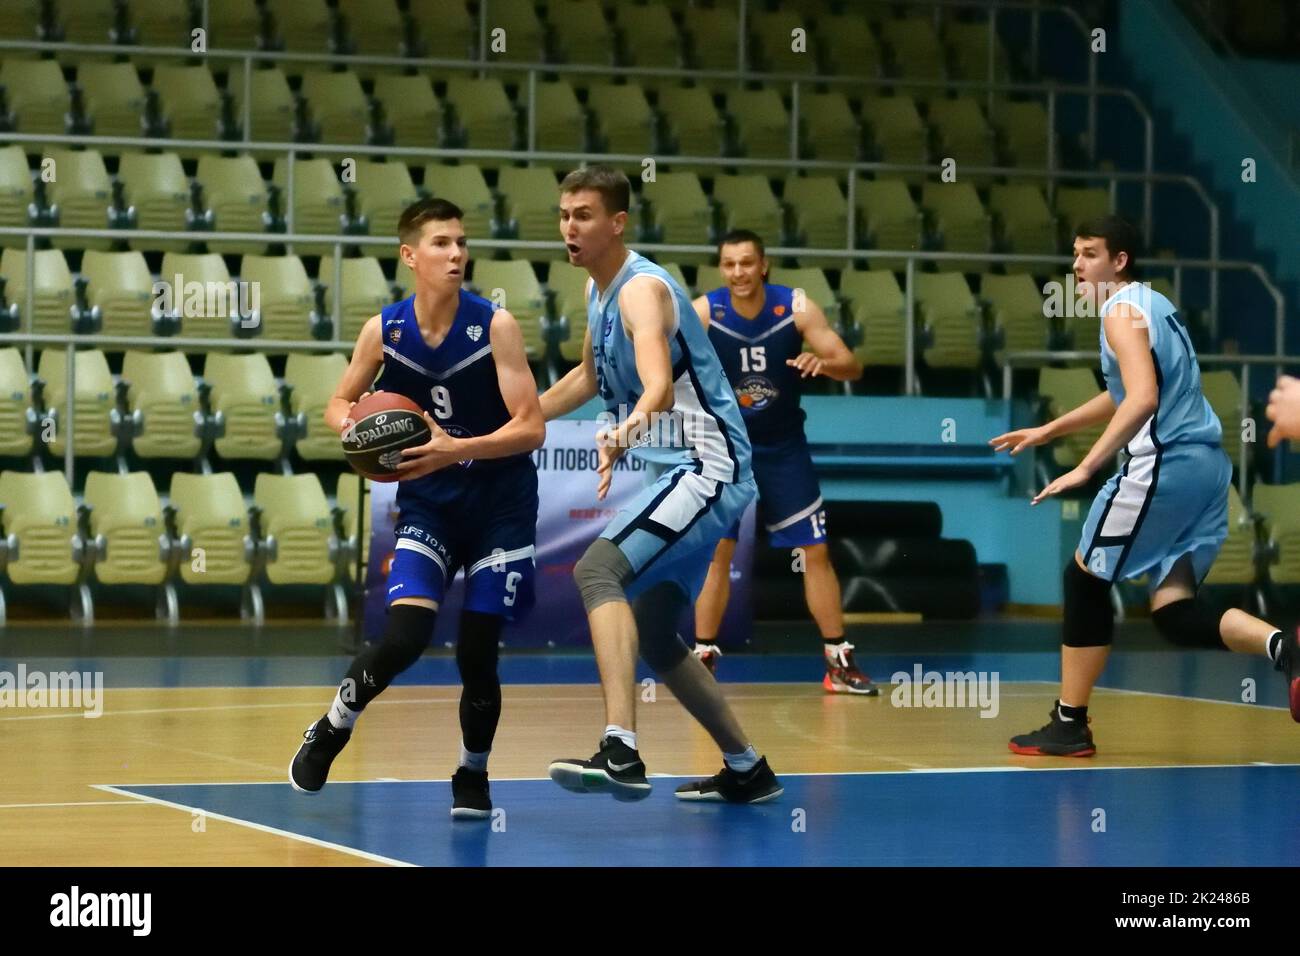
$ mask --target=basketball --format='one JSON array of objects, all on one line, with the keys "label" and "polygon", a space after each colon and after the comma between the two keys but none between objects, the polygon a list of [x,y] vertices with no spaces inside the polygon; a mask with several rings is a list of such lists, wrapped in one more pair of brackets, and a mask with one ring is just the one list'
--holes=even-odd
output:
[{"label": "basketball", "polygon": [[363,476],[379,482],[399,481],[397,466],[401,461],[401,450],[424,444],[430,439],[430,431],[419,406],[404,396],[380,390],[353,406],[350,416],[354,423],[342,433],[342,443],[346,459],[353,469]]}]

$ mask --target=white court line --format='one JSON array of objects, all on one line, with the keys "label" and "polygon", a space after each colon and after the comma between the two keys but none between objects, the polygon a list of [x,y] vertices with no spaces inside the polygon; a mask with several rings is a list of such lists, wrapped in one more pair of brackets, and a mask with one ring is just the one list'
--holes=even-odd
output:
[{"label": "white court line", "polygon": [[0,804],[0,810],[13,809],[59,807],[100,806],[140,806],[139,802],[134,800],[105,800],[102,801],[59,802],[35,803]]},{"label": "white court line", "polygon": [[311,845],[334,850],[356,856],[371,861],[402,867],[411,867],[416,865],[408,862],[394,859],[343,845],[321,840],[301,834],[233,817],[196,807],[192,807],[150,796],[130,792],[111,785],[90,785],[96,789],[129,797],[137,800],[184,811],[191,814],[198,813],[205,817],[220,820],[262,832],[284,837]]},{"label": "white court line", "polygon": [[[960,773],[1045,772],[1063,771],[1078,772],[1121,770],[1137,771],[1195,769],[1233,769],[1259,767],[1300,767],[1300,763],[1269,763],[1263,762],[1212,764],[1184,764],[1105,766],[1085,766],[1080,760],[1080,765],[1046,766],[1031,767],[1014,765],[938,768],[931,767],[902,770],[843,771],[837,772],[783,772],[778,777],[831,777]],[[216,781],[200,782],[121,783],[113,786],[123,788],[132,787],[151,788],[196,786],[283,786],[279,781]],[[399,783],[448,783],[448,777],[433,778],[378,778],[370,780],[347,780],[329,781],[336,784]],[[649,773],[649,779],[701,779],[701,774]],[[550,782],[550,777],[493,778],[494,782]],[[102,789],[115,789],[107,785],[90,785]]]}]

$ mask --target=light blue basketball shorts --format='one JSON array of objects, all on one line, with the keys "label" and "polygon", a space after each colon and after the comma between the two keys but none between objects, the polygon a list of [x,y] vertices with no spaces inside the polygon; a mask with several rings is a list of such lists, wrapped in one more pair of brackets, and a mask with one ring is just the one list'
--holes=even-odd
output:
[{"label": "light blue basketball shorts", "polygon": [[701,590],[719,540],[742,515],[758,491],[752,477],[735,484],[704,477],[693,463],[672,467],[643,489],[611,522],[601,535],[618,546],[629,562],[635,574],[624,590],[630,600],[662,580],[676,581],[693,603]]},{"label": "light blue basketball shorts", "polygon": [[1190,555],[1198,584],[1207,575],[1228,535],[1228,490],[1232,476],[1232,465],[1220,447],[1203,444],[1184,444],[1164,448],[1152,454],[1133,457],[1107,482],[1094,501],[1083,530],[1079,548],[1085,567],[1094,575],[1108,581],[1129,579],[1149,573],[1151,589],[1163,582],[1181,556]]}]

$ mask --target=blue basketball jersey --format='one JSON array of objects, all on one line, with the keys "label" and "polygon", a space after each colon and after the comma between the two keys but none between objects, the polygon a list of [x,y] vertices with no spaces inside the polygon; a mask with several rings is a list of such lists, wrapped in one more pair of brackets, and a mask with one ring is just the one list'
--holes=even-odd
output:
[{"label": "blue basketball jersey", "polygon": [[674,304],[674,323],[669,340],[674,396],[672,415],[663,419],[648,443],[631,449],[633,454],[662,466],[695,462],[700,473],[709,478],[728,483],[747,481],[751,476],[751,446],[733,394],[689,297],[662,268],[634,252],[630,252],[623,266],[602,294],[592,282],[588,302],[588,319],[600,394],[608,414],[621,423],[645,392],[637,371],[632,341],[624,328],[618,302],[619,293],[628,280],[644,274],[666,284]]},{"label": "blue basketball jersey", "polygon": [[763,443],[774,442],[802,432],[805,414],[800,405],[801,382],[798,370],[785,363],[802,352],[803,339],[795,323],[792,308],[793,288],[765,283],[763,307],[752,320],[734,311],[728,288],[715,289],[707,294],[710,317],[709,336],[735,394],[744,422],[753,441]]},{"label": "blue basketball jersey", "polygon": [[[1159,407],[1126,448],[1130,455],[1152,454],[1169,445],[1191,443],[1219,445],[1223,436],[1220,423],[1202,392],[1199,365],[1188,333],[1179,320],[1174,305],[1163,295],[1138,282],[1131,282],[1107,299],[1100,309],[1103,320],[1117,304],[1126,303],[1146,317],[1152,357],[1155,365],[1159,395]],[[1117,406],[1125,396],[1118,361],[1106,338],[1103,323],[1100,335],[1102,369],[1107,389]]]},{"label": "blue basketball jersey", "polygon": [[[461,289],[458,309],[445,339],[434,349],[422,337],[414,309],[415,295],[385,307],[381,313],[383,367],[376,385],[381,389],[401,394],[419,404],[449,436],[463,438],[487,435],[508,423],[511,417],[500,392],[490,341],[490,326],[496,307],[489,301]],[[529,455],[464,462],[399,485],[398,505],[405,499],[440,497],[458,490],[474,473],[531,463]]]}]

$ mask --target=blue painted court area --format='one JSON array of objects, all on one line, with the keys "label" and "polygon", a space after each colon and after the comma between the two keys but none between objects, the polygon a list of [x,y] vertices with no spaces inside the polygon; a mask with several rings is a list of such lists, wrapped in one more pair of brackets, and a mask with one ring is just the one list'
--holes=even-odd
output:
[{"label": "blue painted court area", "polygon": [[671,793],[681,779],[655,776],[652,796],[636,804],[620,803],[603,794],[571,795],[547,780],[493,781],[494,804],[504,812],[496,824],[451,822],[448,782],[330,783],[318,797],[304,797],[285,784],[130,786],[118,790],[344,847],[391,861],[430,866],[982,866],[1237,866],[1298,865],[1300,840],[1294,800],[1300,789],[1300,765],[1223,767],[881,773],[786,776],[784,795],[773,803],[751,807],[681,803]]}]

